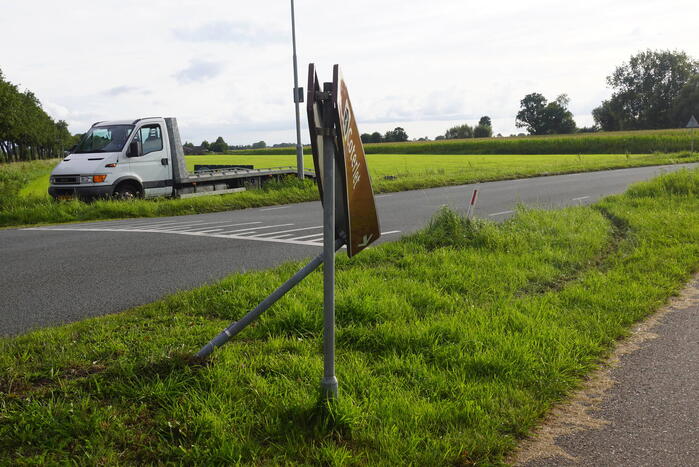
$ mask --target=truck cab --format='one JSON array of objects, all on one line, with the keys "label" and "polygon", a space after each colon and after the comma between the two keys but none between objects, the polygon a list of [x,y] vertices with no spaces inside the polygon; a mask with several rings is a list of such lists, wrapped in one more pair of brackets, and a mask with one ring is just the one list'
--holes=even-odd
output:
[{"label": "truck cab", "polygon": [[70,198],[91,199],[99,197],[113,197],[126,198],[166,196],[173,194],[173,176],[171,158],[171,143],[164,118],[144,118],[135,120],[109,121],[95,123],[83,137],[80,142],[54,169],[50,178],[49,194],[55,198]]}]

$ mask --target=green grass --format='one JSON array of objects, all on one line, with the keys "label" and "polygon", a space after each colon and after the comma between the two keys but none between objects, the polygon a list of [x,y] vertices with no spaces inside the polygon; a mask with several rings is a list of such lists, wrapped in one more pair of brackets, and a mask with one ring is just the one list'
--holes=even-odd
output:
[{"label": "green grass", "polygon": [[351,260],[339,257],[337,277],[337,368],[342,397],[336,406],[319,403],[318,386],[322,371],[321,340],[322,273],[316,271],[256,323],[214,354],[208,364],[195,364],[189,356],[225,326],[251,308],[301,266],[293,262],[269,271],[234,275],[216,284],[181,293],[128,312],[0,340],[0,464],[49,463],[99,464],[168,463],[185,464],[498,465],[550,408],[572,391],[631,325],[662,305],[699,267],[699,171],[680,171],[634,187],[626,194],[607,198],[593,206],[552,211],[521,210],[502,226],[483,221],[468,222],[448,211],[441,211],[426,230],[397,242],[370,249]]},{"label": "green grass", "polygon": [[[381,153],[412,154],[572,154],[638,154],[658,152],[675,152],[690,151],[695,134],[691,129],[672,129],[670,130],[655,130],[588,133],[565,135],[533,136],[498,138],[480,138],[419,142],[368,144],[364,146],[367,154]],[[272,155],[295,154],[295,148],[270,148],[255,150],[234,151],[238,154],[268,154]],[[310,147],[305,147],[304,152],[310,155]]]},{"label": "green grass", "polygon": [[[391,192],[477,182],[529,177],[539,175],[557,174],[642,166],[670,164],[685,162],[693,162],[699,160],[699,154],[686,152],[675,154],[612,154],[572,155],[566,154],[544,155],[460,155],[416,154],[371,154],[366,156],[375,191],[380,192]],[[192,168],[194,164],[247,164],[259,168],[295,165],[296,155],[207,155],[205,156],[188,156],[187,161],[188,167]],[[313,167],[312,156],[304,156],[305,167]]]},{"label": "green grass", "polygon": [[[23,166],[28,173],[20,184],[17,177],[3,190],[3,174],[19,172],[13,165],[0,165],[0,192],[4,193],[0,206],[0,227],[104,219],[183,215],[315,200],[319,198],[316,189],[311,182],[303,183],[293,180],[268,186],[265,190],[181,200],[162,199],[128,201],[100,201],[88,204],[79,201],[56,203],[46,193],[51,164],[43,161],[34,166],[29,163]],[[699,160],[699,154],[679,153],[675,154],[649,154],[627,155],[623,154],[567,155],[499,155],[495,156],[378,154],[367,156],[375,192],[379,193],[552,174],[570,173],[628,167],[693,162]],[[225,156],[187,156],[189,170],[196,164],[251,164],[258,168],[290,165],[294,163],[296,156],[250,156],[229,155]],[[305,161],[306,167],[313,167],[311,157],[307,156]]]}]

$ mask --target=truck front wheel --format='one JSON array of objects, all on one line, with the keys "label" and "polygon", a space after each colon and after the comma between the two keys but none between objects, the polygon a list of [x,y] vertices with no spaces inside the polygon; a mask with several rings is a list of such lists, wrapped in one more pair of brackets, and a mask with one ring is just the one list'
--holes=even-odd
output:
[{"label": "truck front wheel", "polygon": [[115,189],[113,193],[113,197],[117,199],[124,200],[139,198],[143,197],[143,192],[139,185],[133,182],[121,182]]}]

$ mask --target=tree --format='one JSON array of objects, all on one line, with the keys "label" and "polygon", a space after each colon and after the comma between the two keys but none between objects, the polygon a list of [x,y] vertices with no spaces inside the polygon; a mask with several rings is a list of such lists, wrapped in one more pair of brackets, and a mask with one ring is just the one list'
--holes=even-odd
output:
[{"label": "tree", "polygon": [[373,132],[371,135],[370,143],[381,143],[383,140],[383,136],[378,132]]},{"label": "tree", "polygon": [[548,104],[545,109],[545,115],[547,122],[547,126],[548,134],[566,134],[576,132],[576,124],[573,118],[573,114],[568,109],[568,107],[570,100],[566,94],[562,94],[556,98],[556,100]]},{"label": "tree", "polygon": [[614,100],[605,100],[599,107],[593,109],[592,113],[595,124],[602,128],[605,131],[616,131],[621,130],[621,126],[623,109],[621,109],[618,101]]},{"label": "tree", "polygon": [[492,125],[491,118],[488,116],[482,116],[479,121],[478,124],[480,126],[485,126],[492,127]]},{"label": "tree", "polygon": [[63,121],[56,122],[43,110],[39,101],[31,91],[26,90],[22,93],[16,86],[5,79],[4,75],[0,69],[0,162],[24,160],[43,159],[62,155],[63,150],[73,145],[74,137],[69,134],[67,122]]},{"label": "tree", "polygon": [[451,128],[446,131],[445,136],[444,134],[445,139],[457,139],[472,138],[474,134],[471,126],[467,124],[458,125]]},{"label": "tree", "polygon": [[541,94],[537,93],[530,93],[523,98],[520,102],[521,108],[516,117],[516,126],[522,128],[526,128],[529,134],[536,135],[567,133],[571,133],[575,131],[576,127],[572,114],[567,108],[570,99],[564,94],[560,95],[554,101],[550,102]]},{"label": "tree", "polygon": [[204,151],[209,151],[210,149],[210,144],[207,140],[203,140],[200,146]]},{"label": "tree", "polygon": [[404,142],[408,140],[408,136],[404,129],[400,127],[396,127],[395,129],[387,132],[386,133],[383,139],[386,142]]},{"label": "tree", "polygon": [[491,137],[492,135],[492,127],[489,125],[478,124],[474,129],[473,132],[473,136],[476,138],[484,138]]},{"label": "tree", "polygon": [[529,133],[535,135],[546,134],[546,124],[545,109],[547,104],[547,100],[542,94],[536,93],[530,93],[523,98],[520,102],[521,110],[517,113],[516,120],[516,126],[526,128]]},{"label": "tree", "polygon": [[264,142],[266,141],[260,141],[252,144],[252,149],[263,149],[267,147],[267,144]]},{"label": "tree", "polygon": [[689,121],[692,115],[699,119],[699,74],[691,77],[688,81],[682,88],[674,100],[671,113],[672,117],[673,126],[684,127]]},{"label": "tree", "polygon": [[628,63],[622,63],[607,79],[607,83],[614,91],[611,98],[593,111],[595,122],[606,130],[613,130],[670,128],[677,126],[676,115],[673,111],[675,100],[692,76],[699,72],[699,63],[682,51],[658,51],[646,50],[631,57]]},{"label": "tree", "polygon": [[211,144],[209,148],[212,152],[222,153],[229,149],[227,144],[221,136],[219,136],[214,143]]},{"label": "tree", "polygon": [[367,133],[362,133],[360,136],[360,138],[363,144],[366,144],[371,142],[371,135]]}]

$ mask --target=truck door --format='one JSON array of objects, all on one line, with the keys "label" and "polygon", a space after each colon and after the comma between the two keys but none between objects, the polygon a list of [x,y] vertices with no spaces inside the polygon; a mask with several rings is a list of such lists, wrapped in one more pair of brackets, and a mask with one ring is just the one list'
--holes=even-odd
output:
[{"label": "truck door", "polygon": [[169,157],[163,139],[163,129],[160,124],[156,123],[141,125],[133,139],[141,142],[143,150],[143,155],[139,157],[134,157],[130,159],[130,163],[132,171],[137,173],[142,179],[145,193],[145,196],[157,196],[168,195],[172,193],[172,170],[169,163]]}]

